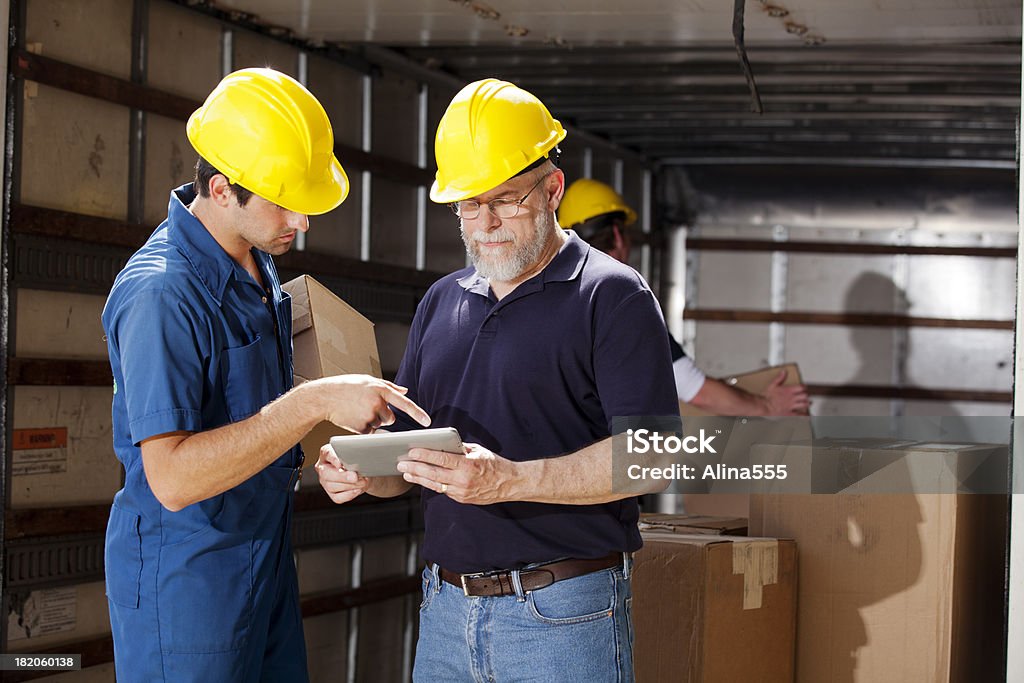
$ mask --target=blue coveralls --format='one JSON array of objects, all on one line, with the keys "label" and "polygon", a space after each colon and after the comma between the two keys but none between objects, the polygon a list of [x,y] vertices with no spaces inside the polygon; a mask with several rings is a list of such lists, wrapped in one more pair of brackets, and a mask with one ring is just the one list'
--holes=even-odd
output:
[{"label": "blue coveralls", "polygon": [[115,496],[107,529],[105,555],[106,579],[118,681],[288,682],[308,679],[297,583],[290,542],[293,491],[303,456],[296,445],[263,471],[229,491],[176,512],[167,511],[154,497],[144,473],[139,444],[149,437],[175,431],[201,432],[249,417],[292,386],[290,297],[283,293],[270,255],[253,250],[266,290],[236,263],[187,209],[194,197],[190,183],[172,192],[167,218],[117,276],[102,316],[114,378],[113,423],[115,453],[127,471],[124,488]]}]

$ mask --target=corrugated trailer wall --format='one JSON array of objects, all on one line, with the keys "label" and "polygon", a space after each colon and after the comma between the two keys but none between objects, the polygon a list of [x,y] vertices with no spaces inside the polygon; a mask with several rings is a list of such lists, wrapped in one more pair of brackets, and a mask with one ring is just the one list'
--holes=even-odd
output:
[{"label": "corrugated trailer wall", "polygon": [[[163,0],[98,0],[94,3],[24,0],[11,2],[14,162],[8,238],[12,247],[10,382],[6,463],[4,596],[10,617],[0,628],[8,651],[82,652],[86,669],[44,680],[105,681],[113,679],[112,652],[103,580],[103,536],[110,503],[124,476],[111,448],[111,380],[99,316],[116,272],[165,216],[170,190],[191,179],[196,157],[184,134],[184,121],[226,72],[247,66],[272,66],[303,80],[322,101],[334,125],[337,154],[352,181],[350,197],[337,211],[311,219],[311,228],[294,252],[276,260],[283,279],[310,273],[374,321],[385,377],[396,372],[417,302],[434,279],[467,263],[456,219],[448,207],[429,203],[426,192],[433,177],[433,133],[459,83],[449,76],[434,77],[388,58],[382,64],[334,49],[316,49],[254,23],[250,17]],[[334,506],[323,493],[307,468],[297,500],[294,535],[312,680],[404,681],[410,677],[418,591],[420,521],[418,496]],[[587,174],[617,185],[639,211],[645,207],[642,159],[571,131],[565,166],[568,182]],[[17,679],[41,678],[24,672]]]},{"label": "corrugated trailer wall", "polygon": [[815,195],[822,187],[809,184],[804,192],[776,192],[763,188],[724,188],[705,179],[719,177],[709,172],[697,179],[708,183],[696,199],[693,225],[686,229],[684,338],[701,368],[713,376],[725,376],[783,362],[797,362],[812,393],[812,415],[921,415],[940,416],[1009,415],[1011,397],[1016,240],[1014,216],[994,208],[1013,205],[995,201],[1002,188],[988,186],[984,178],[967,178],[958,190],[940,182],[921,196],[894,198],[884,186],[849,189],[843,205]]}]

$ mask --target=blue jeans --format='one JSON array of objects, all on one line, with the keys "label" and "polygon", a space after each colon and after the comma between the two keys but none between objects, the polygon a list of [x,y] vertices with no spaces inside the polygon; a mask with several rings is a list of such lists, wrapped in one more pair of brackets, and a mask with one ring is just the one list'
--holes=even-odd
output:
[{"label": "blue jeans", "polygon": [[517,571],[512,578],[518,594],[498,597],[466,597],[461,589],[440,580],[436,564],[423,570],[423,599],[420,609],[420,625],[413,677],[416,683],[495,683],[536,681],[546,683],[621,683],[633,681],[630,568],[631,559],[625,565],[561,581],[526,594],[521,590]]}]

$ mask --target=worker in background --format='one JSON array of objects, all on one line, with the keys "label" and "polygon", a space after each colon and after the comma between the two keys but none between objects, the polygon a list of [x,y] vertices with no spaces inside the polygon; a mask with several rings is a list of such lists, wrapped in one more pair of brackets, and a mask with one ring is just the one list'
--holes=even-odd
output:
[{"label": "worker in background", "polygon": [[292,389],[291,311],[271,257],[288,252],[297,233],[308,229],[308,216],[333,210],[346,198],[350,184],[333,151],[333,132],[321,104],[293,78],[269,69],[247,69],[227,75],[189,120],[186,135],[199,155],[194,182],[171,192],[168,217],[118,274],[102,315],[114,380],[113,419],[114,449],[125,470],[125,485],[115,496],[106,534],[105,567],[117,680],[130,681],[306,681],[308,676],[295,570],[290,541],[293,491],[304,458],[296,442],[324,418],[362,432],[394,420],[389,403],[426,424],[429,420],[396,385],[363,375],[319,379]]},{"label": "worker in background", "polygon": [[334,451],[325,446],[317,466],[324,489],[340,504],[365,492],[380,496],[398,495],[412,484],[421,484],[425,526],[423,592],[414,674],[415,681],[529,680],[591,683],[633,680],[630,617],[630,553],[641,546],[636,497],[612,489],[612,417],[678,415],[665,325],[656,298],[639,274],[558,227],[555,213],[564,190],[564,174],[556,166],[557,145],[567,133],[536,97],[510,83],[489,79],[469,84],[454,97],[438,126],[435,144],[437,172],[430,199],[453,206],[473,266],[444,277],[431,287],[417,309],[396,381],[409,387],[408,396],[426,408],[436,426],[456,426],[469,448],[466,456],[414,448],[399,466],[405,477],[362,478],[341,468]]},{"label": "worker in background", "polygon": [[[734,416],[784,416],[807,415],[809,400],[805,385],[784,385],[786,372],[781,370],[763,394],[754,394],[705,375],[684,352],[681,346],[670,336],[674,375],[678,399],[715,415]],[[611,186],[596,180],[579,178],[566,191],[559,210],[559,223],[564,228],[573,230],[588,243],[628,265],[631,248],[629,228],[637,219],[637,214]]]}]

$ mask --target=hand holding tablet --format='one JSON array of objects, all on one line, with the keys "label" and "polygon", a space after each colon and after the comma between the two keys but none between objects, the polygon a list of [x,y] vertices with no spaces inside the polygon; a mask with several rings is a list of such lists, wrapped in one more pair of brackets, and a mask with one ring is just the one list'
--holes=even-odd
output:
[{"label": "hand holding tablet", "polygon": [[457,430],[451,427],[426,429],[402,432],[347,436],[338,436],[330,438],[330,444],[346,470],[357,472],[363,477],[397,476],[401,474],[396,468],[398,462],[406,457],[410,449],[419,448],[448,452],[462,455],[467,451]]}]

